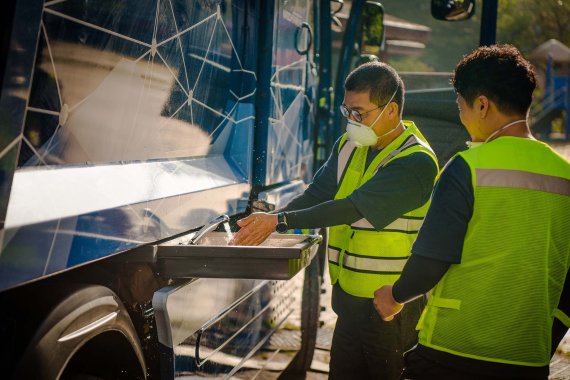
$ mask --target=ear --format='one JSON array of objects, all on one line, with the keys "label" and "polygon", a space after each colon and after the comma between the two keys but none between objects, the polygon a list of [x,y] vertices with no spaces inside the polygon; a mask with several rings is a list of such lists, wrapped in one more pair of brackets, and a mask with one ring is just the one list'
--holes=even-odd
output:
[{"label": "ear", "polygon": [[399,108],[398,104],[396,102],[392,102],[388,104],[386,113],[387,112],[390,119],[399,118],[400,115]]},{"label": "ear", "polygon": [[474,106],[475,110],[479,113],[479,117],[484,119],[487,115],[489,111],[490,107],[490,100],[484,95],[480,95],[475,99]]}]

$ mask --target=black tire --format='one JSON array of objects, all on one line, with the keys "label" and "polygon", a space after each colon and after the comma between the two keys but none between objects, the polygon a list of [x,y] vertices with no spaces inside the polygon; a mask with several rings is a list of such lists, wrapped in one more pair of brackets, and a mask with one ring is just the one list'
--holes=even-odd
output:
[{"label": "black tire", "polygon": [[[127,378],[119,374],[128,374],[128,378],[136,379],[146,379],[146,373],[142,349],[129,315],[119,299],[110,289],[100,286],[85,286],[71,291],[55,305],[39,327],[18,364],[14,379],[84,379],[101,378],[110,379]],[[89,372],[89,367],[94,370]],[[117,368],[117,362],[121,368]]]}]

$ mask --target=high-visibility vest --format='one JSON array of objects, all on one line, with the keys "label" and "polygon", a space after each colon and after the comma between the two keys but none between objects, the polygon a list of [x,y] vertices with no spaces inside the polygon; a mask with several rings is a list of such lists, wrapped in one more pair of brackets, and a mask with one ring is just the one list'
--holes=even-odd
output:
[{"label": "high-visibility vest", "polygon": [[[401,216],[380,230],[376,230],[372,224],[364,218],[355,222],[351,225],[338,225],[330,228],[328,251],[329,270],[332,284],[338,281],[342,289],[349,294],[360,297],[373,298],[375,290],[386,284],[393,284],[399,276],[410,254],[411,247],[427,211],[429,201],[426,204]],[[412,121],[404,121],[405,131],[381,151],[366,168],[366,162],[368,147],[356,147],[344,134],[339,145],[337,181],[338,189],[334,199],[343,199],[365,183],[386,165],[394,160],[419,152],[429,155],[437,167],[437,160],[433,151]]]},{"label": "high-visibility vest", "polygon": [[459,154],[467,163],[471,171],[474,199],[473,213],[466,232],[460,264],[452,264],[447,272],[432,291],[426,308],[418,324],[420,344],[434,349],[469,358],[493,362],[536,367],[548,365],[550,360],[551,330],[554,316],[568,323],[568,319],[557,307],[570,263],[570,163],[556,153],[544,143],[528,139],[506,136]]}]

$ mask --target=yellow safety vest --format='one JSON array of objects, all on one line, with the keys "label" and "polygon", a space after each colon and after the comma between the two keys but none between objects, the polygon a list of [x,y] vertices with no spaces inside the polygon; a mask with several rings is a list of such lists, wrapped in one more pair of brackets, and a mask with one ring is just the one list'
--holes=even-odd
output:
[{"label": "yellow safety vest", "polygon": [[[386,284],[393,284],[399,276],[410,254],[410,249],[428,209],[429,201],[426,204],[401,216],[380,230],[376,230],[370,222],[364,218],[349,225],[331,226],[329,239],[328,252],[329,270],[332,283],[338,282],[344,291],[355,296],[373,298],[374,291]],[[337,181],[339,187],[334,199],[343,199],[365,183],[386,165],[394,160],[419,152],[427,154],[432,158],[437,166],[437,160],[433,151],[413,122],[404,120],[405,131],[381,151],[366,169],[367,146],[358,148],[344,134],[339,145]]]},{"label": "yellow safety vest", "polygon": [[459,154],[470,167],[474,194],[474,210],[465,235],[461,264],[453,264],[431,293],[427,306],[418,325],[420,343],[434,349],[469,358],[493,362],[536,367],[548,365],[550,360],[551,330],[554,316],[568,323],[568,318],[557,307],[570,263],[570,164],[541,141],[512,137],[501,137],[495,140]]}]

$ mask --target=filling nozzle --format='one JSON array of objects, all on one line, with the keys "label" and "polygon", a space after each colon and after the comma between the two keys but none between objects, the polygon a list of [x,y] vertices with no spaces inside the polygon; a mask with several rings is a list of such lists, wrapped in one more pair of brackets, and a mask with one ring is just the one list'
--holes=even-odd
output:
[{"label": "filling nozzle", "polygon": [[227,215],[223,214],[212,220],[204,225],[189,242],[190,245],[197,245],[198,241],[207,233],[217,228],[219,224],[225,223],[229,222],[229,218]]}]

